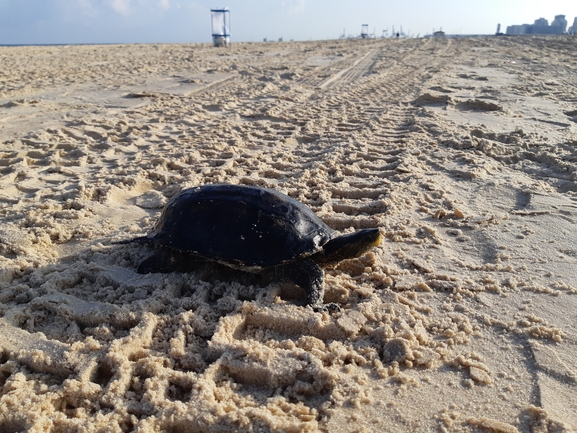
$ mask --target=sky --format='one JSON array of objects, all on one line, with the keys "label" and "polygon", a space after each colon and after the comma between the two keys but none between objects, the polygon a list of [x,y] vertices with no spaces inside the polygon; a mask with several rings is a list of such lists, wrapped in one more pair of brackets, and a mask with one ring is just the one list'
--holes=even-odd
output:
[{"label": "sky", "polygon": [[565,15],[570,27],[577,16],[577,0],[569,0],[322,0],[225,0],[229,3],[198,0],[0,0],[0,45],[17,44],[140,43],[182,43],[211,41],[211,27],[210,8],[230,7],[232,42],[274,41],[335,39],[342,35],[359,36],[363,24],[368,24],[369,32],[381,37],[386,29],[389,35],[401,29],[409,36],[423,36],[441,28],[446,34],[495,34],[499,22],[503,32],[508,25],[531,23],[538,18],[544,18],[551,22],[558,13]]}]

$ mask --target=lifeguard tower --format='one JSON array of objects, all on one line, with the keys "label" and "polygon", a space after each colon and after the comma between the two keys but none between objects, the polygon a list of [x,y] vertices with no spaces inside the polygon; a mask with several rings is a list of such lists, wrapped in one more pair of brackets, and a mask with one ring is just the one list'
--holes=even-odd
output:
[{"label": "lifeguard tower", "polygon": [[369,37],[368,28],[368,24],[362,24],[361,37],[362,38],[367,38]]},{"label": "lifeguard tower", "polygon": [[230,12],[229,8],[225,7],[220,9],[211,9],[212,27],[212,31],[213,43],[215,47],[226,47],[230,46]]}]

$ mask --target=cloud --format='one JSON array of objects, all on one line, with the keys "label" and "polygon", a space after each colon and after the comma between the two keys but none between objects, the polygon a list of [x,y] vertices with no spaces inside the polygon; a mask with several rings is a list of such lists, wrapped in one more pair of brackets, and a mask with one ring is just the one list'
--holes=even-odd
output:
[{"label": "cloud", "polygon": [[123,15],[129,15],[131,11],[130,2],[130,0],[107,0],[106,2],[114,11]]},{"label": "cloud", "polygon": [[[160,9],[167,10],[171,8],[170,0],[157,0],[153,1],[147,0],[104,0],[104,3],[114,11],[122,15],[126,16],[145,11],[151,12],[151,11]],[[87,3],[91,0],[79,0],[81,4]]]},{"label": "cloud", "polygon": [[92,9],[92,5],[90,2],[90,0],[78,0],[78,2],[79,6],[83,9],[89,10]]},{"label": "cloud", "polygon": [[289,13],[294,14],[298,14],[304,12],[305,6],[305,0],[288,0],[290,1],[286,1],[282,2],[283,8],[287,8]]},{"label": "cloud", "polygon": [[[207,8],[199,4],[192,2],[190,4],[186,5],[188,8],[196,10],[206,10]],[[180,4],[179,5],[180,7]]]},{"label": "cloud", "polygon": [[97,15],[96,11],[90,0],[78,0],[77,2],[79,6],[82,13],[88,16],[93,17]]}]

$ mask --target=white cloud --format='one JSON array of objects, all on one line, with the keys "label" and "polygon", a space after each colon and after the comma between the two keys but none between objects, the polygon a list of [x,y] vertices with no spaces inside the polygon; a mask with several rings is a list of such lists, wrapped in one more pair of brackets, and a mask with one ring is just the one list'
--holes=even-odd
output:
[{"label": "white cloud", "polygon": [[91,5],[90,0],[78,0],[78,2],[79,6],[83,9],[91,9],[92,7],[92,3]]},{"label": "white cloud", "polygon": [[304,12],[305,6],[305,0],[290,0],[282,3],[283,7],[287,8],[289,13],[296,14]]},{"label": "white cloud", "polygon": [[106,2],[114,11],[124,15],[129,15],[131,11],[130,2],[130,0],[107,0]]},{"label": "white cloud", "polygon": [[81,12],[86,15],[93,17],[97,15],[95,9],[91,3],[90,0],[78,0],[77,2],[80,7]]},{"label": "white cloud", "polygon": [[[153,0],[155,1],[147,0],[104,0],[104,3],[117,13],[124,15],[130,15],[139,11],[148,10],[153,10],[157,8],[165,9],[166,10],[171,8],[170,0]],[[91,0],[78,0],[82,4],[87,3]]]},{"label": "white cloud", "polygon": [[196,10],[203,10],[207,9],[203,6],[199,4],[192,2],[186,6],[188,6],[188,8]]}]

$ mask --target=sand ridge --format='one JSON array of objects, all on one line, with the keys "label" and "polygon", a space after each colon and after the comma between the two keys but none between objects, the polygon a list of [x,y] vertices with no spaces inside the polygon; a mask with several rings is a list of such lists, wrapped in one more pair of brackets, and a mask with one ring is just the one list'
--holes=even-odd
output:
[{"label": "sand ridge", "polygon": [[[201,44],[38,47],[0,47],[0,139],[0,431],[64,432],[95,431],[141,432],[276,431],[400,431],[495,432],[570,431],[577,429],[575,349],[577,289],[575,240],[577,176],[577,92],[573,37],[364,40],[239,44],[223,50]],[[326,270],[326,302],[339,302],[343,311],[331,315],[302,308],[296,288],[222,276],[208,269],[194,273],[138,275],[134,269],[151,251],[142,245],[116,245],[112,242],[141,235],[151,228],[167,200],[183,188],[210,183],[233,183],[274,188],[310,206],[325,223],[340,232],[379,227],[386,240],[368,254]]]}]

